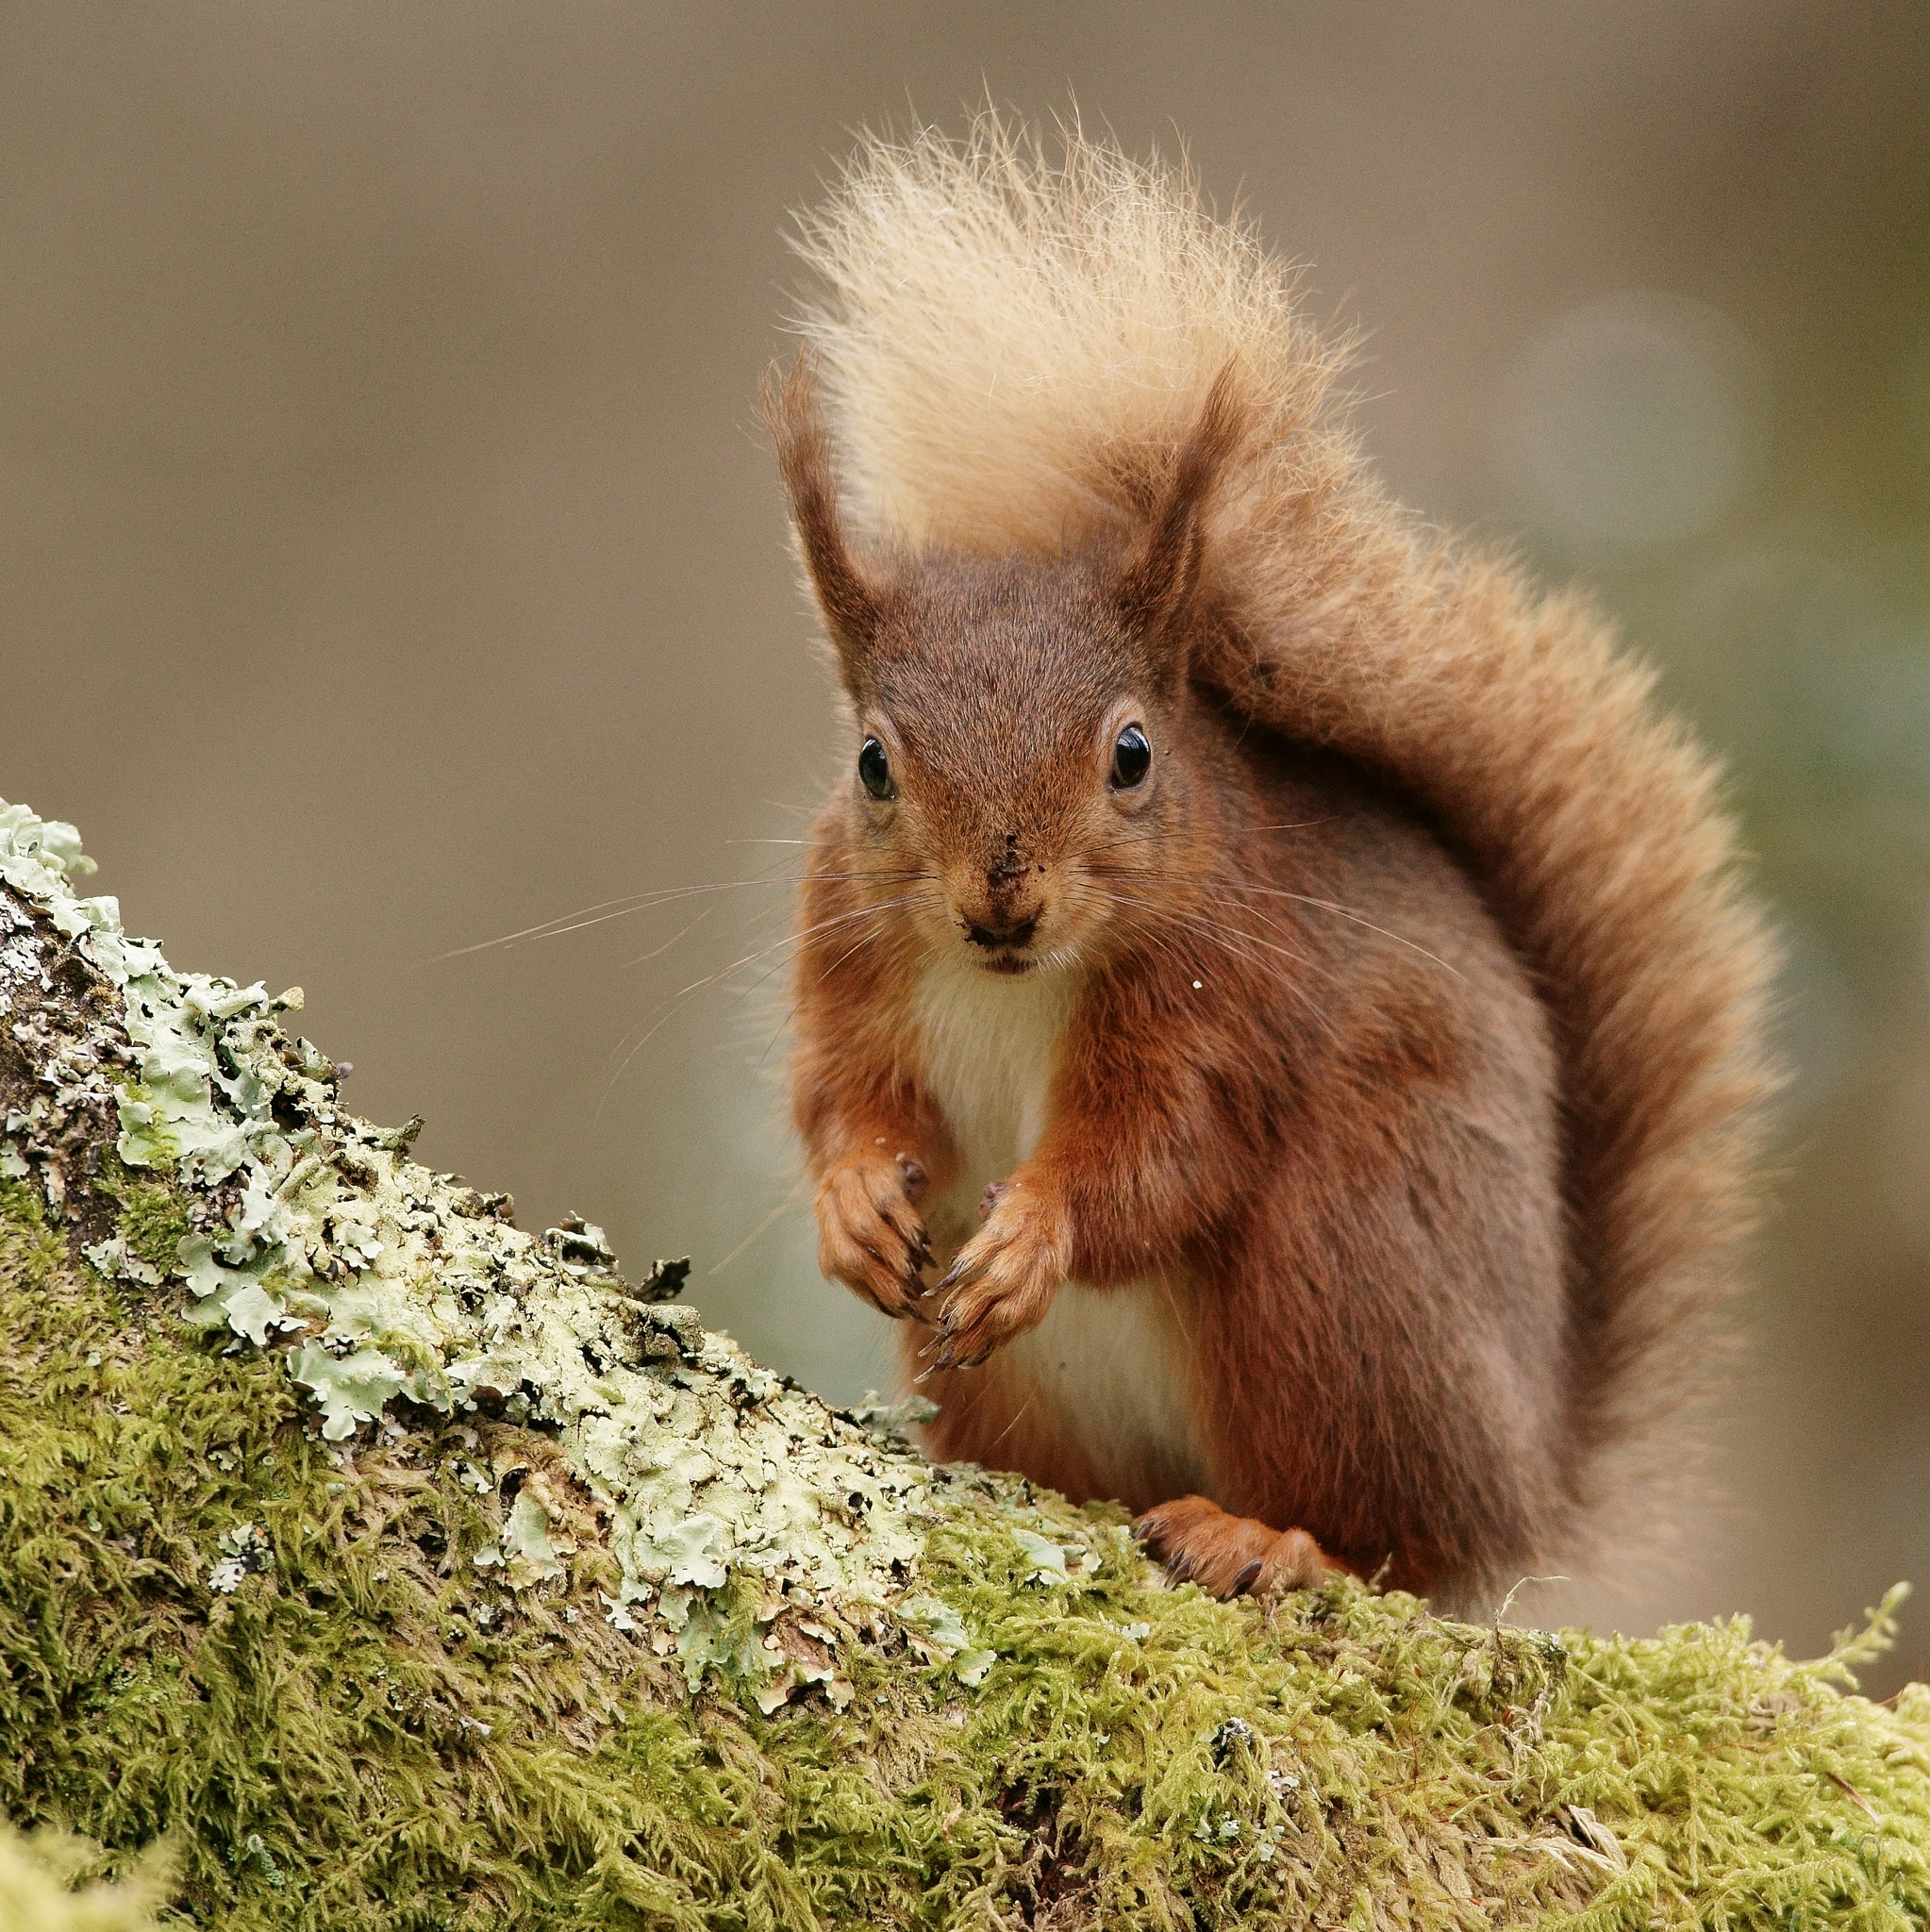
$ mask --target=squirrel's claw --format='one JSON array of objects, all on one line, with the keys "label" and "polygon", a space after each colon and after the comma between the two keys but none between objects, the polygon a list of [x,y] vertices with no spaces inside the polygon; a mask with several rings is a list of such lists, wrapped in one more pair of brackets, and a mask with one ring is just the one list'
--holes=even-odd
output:
[{"label": "squirrel's claw", "polygon": [[1284,1590],[1317,1586],[1342,1565],[1325,1554],[1306,1532],[1293,1527],[1282,1532],[1253,1519],[1233,1516],[1204,1497],[1179,1497],[1144,1513],[1135,1524],[1133,1533],[1156,1560],[1162,1558],[1170,1584],[1193,1581],[1217,1597],[1269,1596]]},{"label": "squirrel's claw", "polygon": [[1071,1241],[1065,1215],[1049,1189],[1015,1178],[987,1190],[985,1225],[961,1250],[932,1293],[948,1296],[927,1351],[940,1369],[980,1366],[1003,1344],[1039,1324],[1069,1271]]},{"label": "squirrel's claw", "polygon": [[910,1200],[909,1182],[923,1180],[923,1169],[902,1158],[891,1161],[859,1158],[833,1167],[819,1186],[815,1205],[820,1235],[819,1264],[825,1278],[840,1280],[890,1318],[925,1320],[923,1271],[933,1259],[929,1235]]}]

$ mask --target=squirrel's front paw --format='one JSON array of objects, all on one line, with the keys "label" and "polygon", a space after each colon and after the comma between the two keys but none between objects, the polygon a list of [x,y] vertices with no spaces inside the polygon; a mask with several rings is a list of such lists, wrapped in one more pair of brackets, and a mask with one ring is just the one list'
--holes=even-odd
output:
[{"label": "squirrel's front paw", "polygon": [[929,1237],[913,1204],[926,1181],[923,1168],[907,1156],[891,1158],[864,1157],[839,1163],[821,1181],[814,1203],[820,1235],[819,1265],[825,1277],[841,1281],[893,1319],[909,1315],[923,1319],[922,1269],[932,1259]]},{"label": "squirrel's front paw", "polygon": [[952,1291],[928,1352],[939,1368],[968,1367],[983,1363],[998,1347],[1039,1324],[1067,1274],[1071,1259],[1071,1230],[1067,1214],[1049,1191],[1017,1176],[988,1191],[985,1226],[961,1251],[935,1291]]}]

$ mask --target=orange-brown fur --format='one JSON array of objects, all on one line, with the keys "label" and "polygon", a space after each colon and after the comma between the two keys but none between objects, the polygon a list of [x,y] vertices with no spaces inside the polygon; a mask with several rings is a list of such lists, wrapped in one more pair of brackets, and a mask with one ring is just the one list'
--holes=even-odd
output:
[{"label": "orange-brown fur", "polygon": [[[1602,1501],[1609,1453],[1637,1443],[1693,1365],[1695,1319],[1727,1283],[1769,1076],[1759,1039],[1768,947],[1739,888],[1710,771],[1579,602],[1538,596],[1506,565],[1423,539],[1384,499],[1324,408],[1333,358],[1297,323],[1284,280],[1241,230],[1211,223],[1184,180],[1072,137],[1057,165],[985,123],[968,147],[871,148],[809,240],[831,291],[808,322],[813,346],[769,401],[801,541],[861,739],[877,738],[896,789],[880,804],[851,776],[818,820],[802,908],[793,1110],[816,1180],[823,1266],[910,1326],[909,1362],[942,1406],[930,1446],[1131,1504],[1155,1547],[1215,1590],[1306,1580],[1325,1559],[1460,1597],[1569,1548]],[[1142,789],[1114,786],[1106,760],[1125,723],[1144,725],[1154,761]],[[1104,1389],[1065,1350],[1103,1355],[1111,1322],[1127,1340]],[[989,1147],[1014,1155],[971,1217]]]}]

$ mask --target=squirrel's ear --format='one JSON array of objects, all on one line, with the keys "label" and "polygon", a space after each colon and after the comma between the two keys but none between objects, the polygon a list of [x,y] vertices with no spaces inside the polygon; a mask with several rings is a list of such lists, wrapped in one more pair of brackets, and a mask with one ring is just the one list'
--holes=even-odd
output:
[{"label": "squirrel's ear", "polygon": [[815,361],[808,348],[801,353],[787,375],[773,369],[761,389],[764,414],[773,435],[801,552],[835,646],[846,663],[868,649],[878,630],[880,593],[854,559],[846,544],[839,514],[829,432],[815,391]]},{"label": "squirrel's ear", "polygon": [[1204,511],[1222,469],[1241,440],[1245,420],[1236,396],[1236,366],[1229,362],[1214,379],[1195,425],[1180,451],[1166,492],[1120,579],[1120,592],[1129,626],[1153,649],[1162,666],[1182,671],[1186,627],[1200,575],[1204,550]]}]

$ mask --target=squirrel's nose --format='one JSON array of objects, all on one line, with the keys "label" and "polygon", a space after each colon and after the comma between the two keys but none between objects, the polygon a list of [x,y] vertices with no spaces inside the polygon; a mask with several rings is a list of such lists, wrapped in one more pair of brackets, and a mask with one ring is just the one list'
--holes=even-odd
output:
[{"label": "squirrel's nose", "polygon": [[986,948],[1023,948],[1030,942],[1038,923],[1037,912],[1010,924],[997,924],[967,921],[967,937],[970,943]]}]

